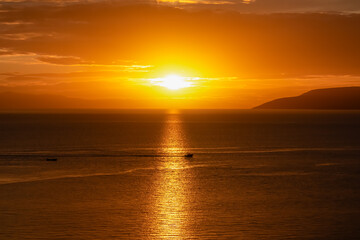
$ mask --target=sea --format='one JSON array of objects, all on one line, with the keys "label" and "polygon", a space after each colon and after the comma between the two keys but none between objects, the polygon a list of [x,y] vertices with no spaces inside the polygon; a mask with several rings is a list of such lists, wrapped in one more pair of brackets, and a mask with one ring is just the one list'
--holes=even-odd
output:
[{"label": "sea", "polygon": [[[0,113],[0,239],[7,240],[18,239],[45,240],[179,239],[360,239],[360,111],[240,110],[134,110],[122,111],[109,111]],[[49,157],[58,161],[46,161]],[[190,152],[194,157],[185,157]]]}]

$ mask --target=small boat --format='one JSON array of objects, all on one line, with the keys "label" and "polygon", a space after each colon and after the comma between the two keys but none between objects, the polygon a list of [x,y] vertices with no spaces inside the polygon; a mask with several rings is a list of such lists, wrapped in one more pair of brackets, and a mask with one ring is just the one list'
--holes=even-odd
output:
[{"label": "small boat", "polygon": [[46,161],[57,161],[57,158],[47,158]]},{"label": "small boat", "polygon": [[185,154],[184,157],[188,158],[192,158],[193,156],[193,154],[191,153],[187,153],[189,154]]}]

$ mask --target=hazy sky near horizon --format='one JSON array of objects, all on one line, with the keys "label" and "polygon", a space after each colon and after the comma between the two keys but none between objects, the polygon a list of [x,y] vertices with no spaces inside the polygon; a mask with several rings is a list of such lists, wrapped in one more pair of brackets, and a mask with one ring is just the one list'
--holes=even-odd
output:
[{"label": "hazy sky near horizon", "polygon": [[[194,0],[178,1],[129,0],[95,1],[0,1],[0,92],[18,92],[38,94],[53,94],[91,99],[98,98],[123,99],[123,104],[113,107],[126,107],[129,101],[137,101],[140,108],[153,102],[153,107],[172,107],[170,103],[182,108],[244,108],[251,107],[274,98],[295,95],[314,88],[349,86],[360,85],[360,30],[360,0],[273,0],[239,1],[233,0],[219,1],[215,0],[199,1]],[[157,80],[173,74],[180,76],[189,83],[187,87],[175,90],[164,88]]]}]

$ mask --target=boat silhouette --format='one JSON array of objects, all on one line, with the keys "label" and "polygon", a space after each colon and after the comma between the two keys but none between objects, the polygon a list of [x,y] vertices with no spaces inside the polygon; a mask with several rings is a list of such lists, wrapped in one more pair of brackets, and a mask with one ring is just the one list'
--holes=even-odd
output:
[{"label": "boat silhouette", "polygon": [[188,153],[183,156],[187,158],[192,158],[193,156],[193,154],[192,153]]},{"label": "boat silhouette", "polygon": [[47,158],[46,161],[57,161],[57,158]]}]

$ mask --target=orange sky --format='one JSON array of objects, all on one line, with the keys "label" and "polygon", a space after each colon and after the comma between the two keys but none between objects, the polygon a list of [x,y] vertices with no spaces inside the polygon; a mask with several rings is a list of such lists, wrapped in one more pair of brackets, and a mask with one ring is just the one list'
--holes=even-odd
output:
[{"label": "orange sky", "polygon": [[[289,0],[285,6],[280,0],[236,1],[183,1],[172,3],[149,1],[121,1],[60,1],[38,2],[0,1],[0,92],[13,92],[35,94],[50,94],[87,99],[115,99],[113,108],[250,108],[274,98],[296,95],[315,88],[349,86],[360,85],[360,45],[360,17],[357,13],[360,8],[358,1],[338,0],[326,5],[323,0],[315,0],[310,4],[303,1]],[[168,89],[164,76],[177,75],[176,81],[185,82],[182,89]],[[324,11],[338,11],[342,13],[324,13]]]}]

